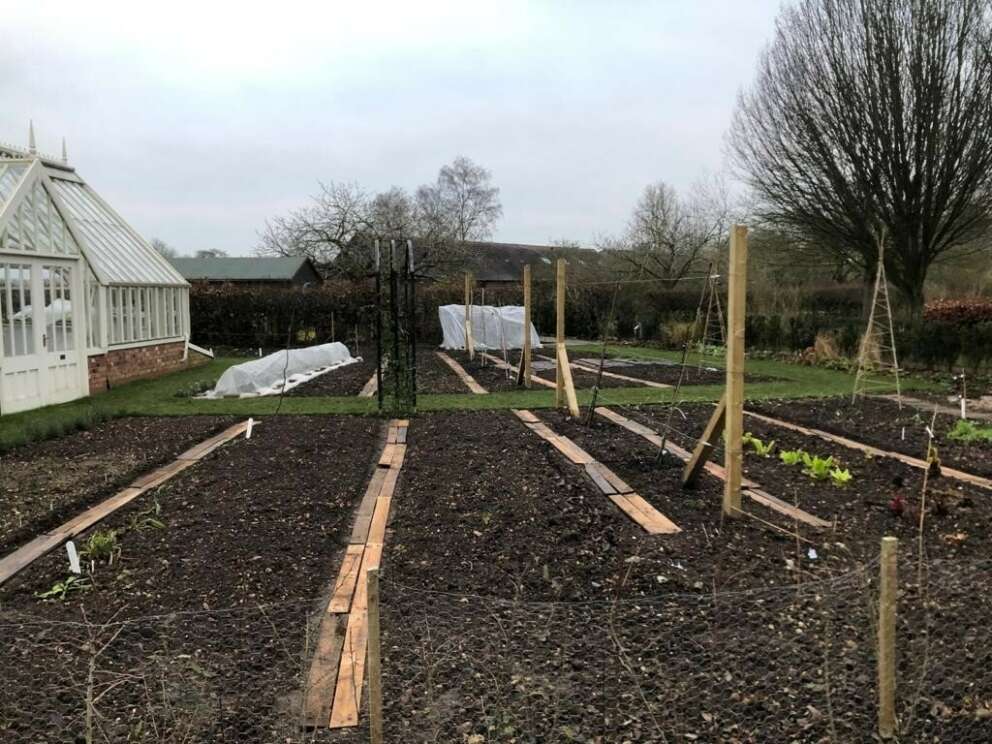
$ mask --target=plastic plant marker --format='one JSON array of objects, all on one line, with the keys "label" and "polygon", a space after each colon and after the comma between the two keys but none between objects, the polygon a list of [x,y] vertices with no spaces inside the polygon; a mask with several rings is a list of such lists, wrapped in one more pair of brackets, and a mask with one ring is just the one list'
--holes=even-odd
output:
[{"label": "plastic plant marker", "polygon": [[78,554],[74,541],[70,540],[66,542],[66,547],[69,563],[71,573],[78,575],[82,573]]}]

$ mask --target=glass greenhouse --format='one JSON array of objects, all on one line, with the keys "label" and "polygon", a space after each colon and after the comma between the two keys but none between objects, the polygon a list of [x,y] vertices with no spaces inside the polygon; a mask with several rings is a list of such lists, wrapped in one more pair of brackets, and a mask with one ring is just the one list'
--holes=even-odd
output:
[{"label": "glass greenhouse", "polygon": [[1,415],[75,399],[125,380],[151,376],[188,364],[189,286],[182,276],[109,206],[65,161],[18,149],[0,145],[0,411]]}]

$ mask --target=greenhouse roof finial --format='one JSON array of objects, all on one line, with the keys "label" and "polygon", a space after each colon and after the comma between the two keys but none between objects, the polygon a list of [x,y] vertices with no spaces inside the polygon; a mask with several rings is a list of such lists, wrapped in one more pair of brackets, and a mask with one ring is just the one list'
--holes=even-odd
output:
[{"label": "greenhouse roof finial", "polygon": [[36,154],[37,152],[35,139],[35,135],[33,125],[33,120],[29,120],[29,154]]},{"label": "greenhouse roof finial", "polygon": [[62,139],[62,150],[61,159],[64,164],[68,164],[66,140],[64,136]]}]

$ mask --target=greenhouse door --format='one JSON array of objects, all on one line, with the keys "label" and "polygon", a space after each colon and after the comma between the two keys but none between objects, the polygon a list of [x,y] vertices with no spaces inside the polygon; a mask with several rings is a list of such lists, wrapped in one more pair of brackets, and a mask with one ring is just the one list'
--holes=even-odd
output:
[{"label": "greenhouse door", "polygon": [[2,356],[0,360],[0,414],[7,414],[76,399],[88,393],[84,329],[78,325],[86,320],[83,313],[73,313],[73,297],[82,297],[79,261],[65,261],[16,258],[0,260],[0,316],[2,320]]}]

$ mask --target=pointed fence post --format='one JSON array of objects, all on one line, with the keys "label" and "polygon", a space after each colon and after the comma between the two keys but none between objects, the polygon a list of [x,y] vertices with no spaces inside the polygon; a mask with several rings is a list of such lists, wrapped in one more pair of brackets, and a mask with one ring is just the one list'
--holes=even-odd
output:
[{"label": "pointed fence post", "polygon": [[747,250],[747,227],[743,225],[734,225],[731,231],[729,266],[728,317],[729,322],[726,357],[725,469],[726,473],[723,503],[723,515],[734,518],[739,517],[741,513],[742,466],[743,456],[743,418],[746,280]]},{"label": "pointed fence post", "polygon": [[464,328],[466,349],[470,360],[474,360],[474,341],[472,337],[471,312],[472,294],[472,274],[466,271],[464,281],[464,305],[465,311]]},{"label": "pointed fence post", "polygon": [[878,730],[880,738],[891,739],[896,735],[895,701],[896,687],[896,621],[898,581],[897,576],[897,558],[898,538],[887,535],[881,542],[877,659],[878,671]]}]

